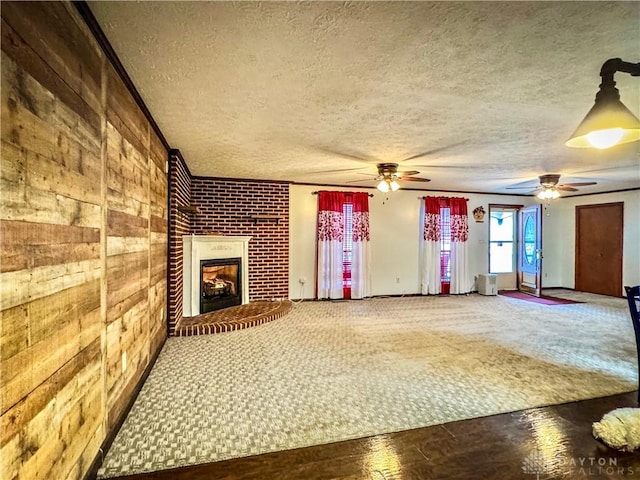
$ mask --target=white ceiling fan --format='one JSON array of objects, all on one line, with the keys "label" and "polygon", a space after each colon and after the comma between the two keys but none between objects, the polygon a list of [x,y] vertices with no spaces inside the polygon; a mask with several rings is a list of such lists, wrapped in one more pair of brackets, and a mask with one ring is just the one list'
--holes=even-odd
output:
[{"label": "white ceiling fan", "polygon": [[431,179],[420,177],[414,177],[421,172],[414,170],[402,171],[398,171],[398,163],[377,163],[378,175],[359,173],[361,175],[366,175],[370,177],[369,179],[357,180],[346,182],[348,183],[369,182],[373,180],[379,182],[377,185],[378,190],[382,192],[397,191],[400,187],[399,181],[420,182],[430,182]]},{"label": "white ceiling fan", "polygon": [[547,174],[539,176],[539,186],[519,186],[505,187],[508,189],[524,189],[529,190],[533,193],[538,192],[536,196],[541,199],[546,200],[558,198],[560,195],[560,191],[568,191],[572,192],[580,190],[577,187],[596,185],[598,182],[578,182],[559,184],[561,174]]}]

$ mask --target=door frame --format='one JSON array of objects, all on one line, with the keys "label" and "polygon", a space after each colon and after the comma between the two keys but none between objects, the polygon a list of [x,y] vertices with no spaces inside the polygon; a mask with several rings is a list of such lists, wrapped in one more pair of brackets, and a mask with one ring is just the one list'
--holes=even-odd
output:
[{"label": "door frame", "polygon": [[[514,260],[514,268],[512,273],[497,273],[497,280],[498,288],[501,289],[500,284],[501,276],[512,275],[514,279],[512,285],[515,284],[516,290],[518,289],[518,272],[517,274],[518,264],[519,226],[520,210],[525,206],[522,204],[512,204],[490,203],[488,204],[487,241],[487,263],[488,267],[487,271],[491,274],[491,234],[490,236],[491,228],[491,213],[492,209],[505,209],[514,211],[514,236],[513,241],[515,262]],[[506,279],[511,282],[509,278]]]},{"label": "door frame", "polygon": [[[519,213],[518,220],[518,228],[519,234],[518,238],[517,273],[517,287],[520,292],[526,293],[537,297],[541,296],[542,285],[541,283],[542,261],[542,204],[534,204],[522,208]],[[524,273],[532,273],[521,270],[524,259],[523,251],[524,247],[524,233],[525,223],[523,219],[528,210],[535,212],[536,233],[535,244],[535,282],[523,282]]]}]

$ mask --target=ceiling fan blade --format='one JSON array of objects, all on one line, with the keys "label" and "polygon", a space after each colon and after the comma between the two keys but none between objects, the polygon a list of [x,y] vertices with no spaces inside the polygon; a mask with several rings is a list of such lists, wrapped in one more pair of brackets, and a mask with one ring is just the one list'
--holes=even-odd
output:
[{"label": "ceiling fan blade", "polygon": [[488,169],[486,165],[482,166],[478,165],[463,165],[465,166],[459,165],[405,165],[406,167],[410,167],[430,169],[444,168],[453,169],[464,169],[477,168],[481,168],[485,170]]},{"label": "ceiling fan blade", "polygon": [[322,152],[333,156],[337,156],[351,159],[357,161],[366,163],[370,165],[376,163],[377,159],[370,157],[368,159],[366,155],[356,151],[338,151],[328,147],[321,145],[315,145],[311,147]]},{"label": "ceiling fan blade", "polygon": [[505,189],[525,189],[534,190],[538,187],[534,186],[523,186],[517,187],[513,186],[515,187],[505,187]]},{"label": "ceiling fan blade", "polygon": [[454,147],[462,144],[466,142],[459,142],[445,146],[429,150],[412,156],[406,158],[402,160],[399,162],[403,162],[419,158],[437,153]]},{"label": "ceiling fan blade", "polygon": [[587,170],[580,171],[572,173],[570,176],[582,174],[587,173],[599,172],[615,170],[638,169],[638,162],[633,162],[635,163],[617,165],[617,166]]},{"label": "ceiling fan blade", "polygon": [[359,170],[366,168],[367,167],[359,167],[355,168],[343,169],[325,170],[317,172],[313,172],[316,174],[327,174],[332,173],[347,172]]},{"label": "ceiling fan blade", "polygon": [[402,176],[400,179],[401,181],[405,181],[424,182],[429,182],[432,180],[427,178],[413,177],[412,176],[406,177]]},{"label": "ceiling fan blade", "polygon": [[399,171],[395,173],[402,175],[403,176],[407,175],[407,176],[411,175],[415,175],[420,173],[420,172],[415,170],[412,170],[408,171]]},{"label": "ceiling fan blade", "polygon": [[376,178],[374,177],[368,179],[352,180],[344,182],[346,183],[352,183],[367,182],[371,182],[376,181]]},{"label": "ceiling fan blade", "polygon": [[559,185],[555,187],[557,190],[566,191],[578,191],[578,189],[564,185]]},{"label": "ceiling fan blade", "polygon": [[557,186],[559,187],[563,187],[567,186],[571,187],[584,186],[595,185],[598,183],[596,182],[578,182],[574,183],[565,183],[561,185]]}]

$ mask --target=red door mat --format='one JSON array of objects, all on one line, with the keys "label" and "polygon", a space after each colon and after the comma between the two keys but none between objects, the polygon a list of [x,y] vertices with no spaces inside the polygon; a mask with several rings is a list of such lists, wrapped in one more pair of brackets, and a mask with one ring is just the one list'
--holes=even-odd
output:
[{"label": "red door mat", "polygon": [[537,297],[518,291],[499,290],[498,294],[504,296],[509,297],[540,304],[547,305],[554,305],[573,304],[584,303],[582,302],[554,297],[542,295],[539,297]]}]

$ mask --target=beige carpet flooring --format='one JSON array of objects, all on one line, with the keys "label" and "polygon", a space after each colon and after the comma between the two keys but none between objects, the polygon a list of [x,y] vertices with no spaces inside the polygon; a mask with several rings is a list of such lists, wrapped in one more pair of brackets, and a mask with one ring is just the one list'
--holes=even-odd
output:
[{"label": "beige carpet flooring", "polygon": [[581,304],[546,306],[505,297],[464,296],[387,298],[342,302],[303,302],[281,319],[252,329],[206,336],[169,339],[99,471],[100,478],[214,461],[341,440],[630,391],[637,388],[634,335],[625,300],[559,290],[545,293],[586,302]]}]

